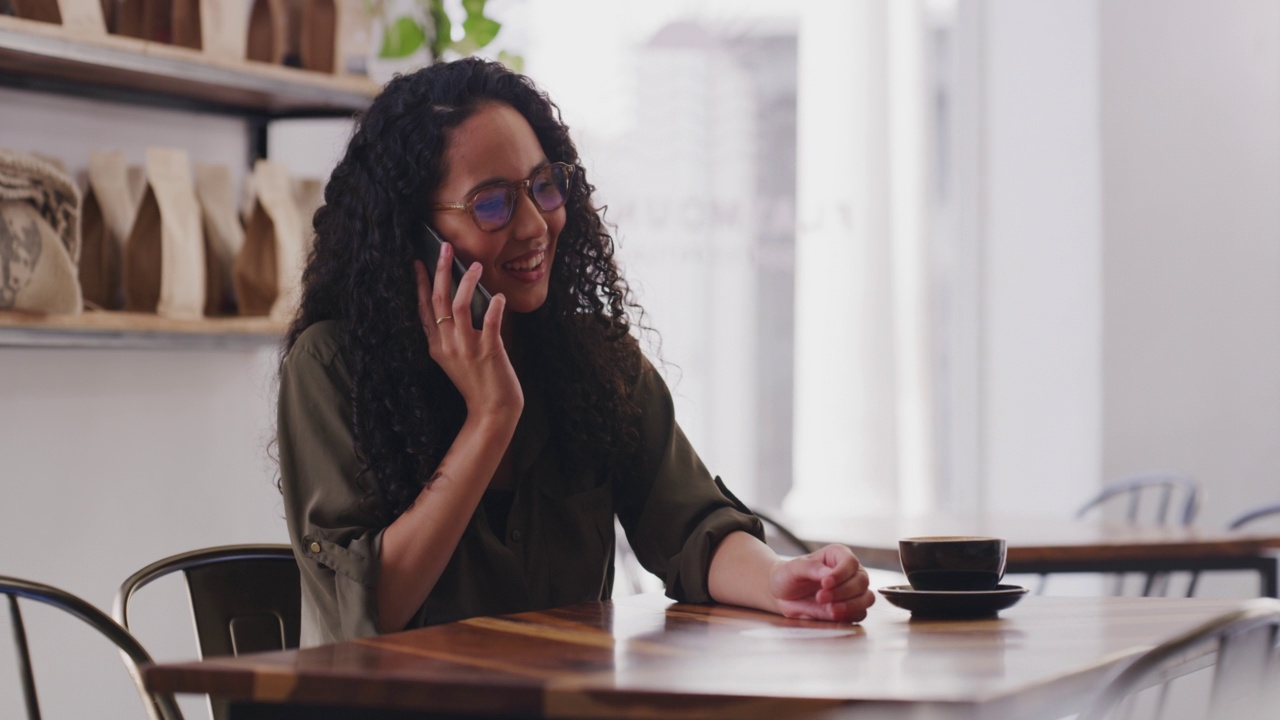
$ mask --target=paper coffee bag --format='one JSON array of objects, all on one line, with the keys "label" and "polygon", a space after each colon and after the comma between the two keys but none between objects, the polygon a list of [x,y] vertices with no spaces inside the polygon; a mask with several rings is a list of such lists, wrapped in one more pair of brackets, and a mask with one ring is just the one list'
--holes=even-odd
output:
[{"label": "paper coffee bag", "polygon": [[171,6],[172,40],[174,45],[200,50],[202,46],[202,5],[239,5],[240,3],[201,2],[200,0],[172,0]]},{"label": "paper coffee bag", "polygon": [[332,74],[338,72],[336,55],[338,51],[337,40],[340,17],[340,9],[336,0],[291,0],[296,4],[301,4],[298,32],[299,53],[302,67],[308,70]]},{"label": "paper coffee bag", "polygon": [[366,10],[364,0],[339,0],[336,46],[335,54],[337,67],[336,72],[343,74],[367,75],[372,30],[371,26],[372,22],[371,14]]},{"label": "paper coffee bag", "polygon": [[146,188],[146,167],[137,165],[130,165],[127,170],[128,185],[132,204],[135,209],[139,206]]},{"label": "paper coffee bag", "polygon": [[317,178],[297,178],[292,181],[293,197],[299,213],[303,236],[302,256],[304,260],[309,257],[315,239],[314,224],[314,216],[316,212],[324,203],[324,195],[325,181]]},{"label": "paper coffee bag", "polygon": [[205,301],[205,266],[201,213],[195,196],[189,160],[185,150],[152,147],[147,151],[145,191],[126,244],[124,275],[126,310],[140,312],[153,312],[166,317],[190,319],[202,317]]},{"label": "paper coffee bag", "polygon": [[131,228],[136,210],[136,203],[130,191],[124,153],[116,151],[91,151],[88,172],[88,188],[85,193],[82,216],[82,248],[79,266],[79,276],[85,302],[98,308],[116,310],[124,308],[123,265],[124,246]]},{"label": "paper coffee bag", "polygon": [[107,33],[102,0],[58,0],[61,17],[61,24],[66,31],[79,34],[99,35]]},{"label": "paper coffee bag", "polygon": [[226,165],[198,165],[196,171],[196,190],[201,209],[204,233],[206,272],[206,296],[204,312],[206,316],[235,315],[236,307],[233,285],[233,260],[243,244],[244,231],[240,224],[233,197],[231,173]]},{"label": "paper coffee bag", "polygon": [[260,159],[255,165],[252,180],[255,200],[245,232],[244,244],[235,261],[235,287],[241,315],[267,315],[281,321],[290,319],[296,309],[299,297],[303,259],[303,230],[287,174],[282,167]]},{"label": "paper coffee bag", "polygon": [[0,148],[0,310],[23,310],[47,313],[77,314],[83,309],[76,265],[79,255],[79,219],[81,196],[70,177],[55,167],[32,156]]},{"label": "paper coffee bag", "polygon": [[144,8],[144,0],[118,0],[114,15],[113,32],[122,36],[144,38],[143,22]]},{"label": "paper coffee bag", "polygon": [[249,16],[246,55],[249,60],[273,64],[283,64],[287,51],[288,25],[288,8],[285,0],[254,0]]},{"label": "paper coffee bag", "polygon": [[200,2],[198,11],[202,51],[208,56],[222,60],[239,62],[246,58],[246,50],[248,19],[248,5],[244,2],[207,2]]},{"label": "paper coffee bag", "polygon": [[13,9],[17,17],[37,21],[55,24],[62,24],[62,19],[57,0],[12,0]]}]

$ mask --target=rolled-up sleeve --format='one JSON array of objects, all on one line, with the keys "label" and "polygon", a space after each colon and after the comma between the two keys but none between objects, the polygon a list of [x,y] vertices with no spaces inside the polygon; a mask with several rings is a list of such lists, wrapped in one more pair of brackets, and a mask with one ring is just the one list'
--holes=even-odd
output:
[{"label": "rolled-up sleeve", "polygon": [[763,524],[709,473],[676,422],[670,393],[657,371],[646,360],[633,397],[641,412],[641,456],[631,472],[624,476],[617,508],[620,520],[639,562],[648,570],[663,580],[666,594],[677,601],[699,603],[712,602],[707,581],[712,554],[720,541],[733,532],[745,531],[763,540]]},{"label": "rolled-up sleeve", "polygon": [[331,323],[319,323],[301,334],[282,365],[278,409],[278,440],[281,477],[287,525],[302,577],[302,645],[307,646],[377,634],[376,588],[382,531],[376,500],[356,484],[360,464],[356,456],[351,424],[350,375],[339,349],[337,328]]}]

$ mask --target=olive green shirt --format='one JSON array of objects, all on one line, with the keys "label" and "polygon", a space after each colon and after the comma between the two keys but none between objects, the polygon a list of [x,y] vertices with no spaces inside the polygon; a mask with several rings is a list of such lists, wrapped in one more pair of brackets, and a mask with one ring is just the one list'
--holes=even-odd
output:
[{"label": "olive green shirt", "polygon": [[[516,485],[503,537],[492,530],[483,503],[474,511],[444,572],[407,628],[477,616],[518,612],[609,598],[612,591],[615,512],[641,564],[664,581],[667,596],[684,602],[711,602],[707,582],[711,553],[721,539],[739,529],[763,538],[762,525],[706,469],[674,420],[670,394],[658,373],[646,361],[632,398],[641,410],[641,459],[611,483],[599,468],[562,468],[538,389],[525,387],[526,404],[511,442]],[[355,480],[362,467],[354,452],[350,373],[341,349],[343,325],[329,320],[311,326],[298,339],[283,363],[280,382],[278,440],[287,525],[302,577],[302,640],[303,646],[375,635],[378,627],[375,596],[383,525],[377,498],[369,498]]]}]

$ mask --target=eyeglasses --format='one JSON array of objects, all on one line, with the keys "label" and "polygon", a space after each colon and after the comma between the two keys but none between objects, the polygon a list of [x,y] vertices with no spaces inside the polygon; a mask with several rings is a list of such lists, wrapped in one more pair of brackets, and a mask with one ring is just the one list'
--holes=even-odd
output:
[{"label": "eyeglasses", "polygon": [[526,192],[539,210],[547,214],[564,206],[568,196],[576,166],[565,163],[552,163],[536,170],[527,179],[516,182],[498,182],[479,189],[464,202],[454,203],[437,203],[432,206],[432,210],[466,210],[480,229],[486,231],[498,231],[507,226],[513,217],[518,194],[522,190]]}]

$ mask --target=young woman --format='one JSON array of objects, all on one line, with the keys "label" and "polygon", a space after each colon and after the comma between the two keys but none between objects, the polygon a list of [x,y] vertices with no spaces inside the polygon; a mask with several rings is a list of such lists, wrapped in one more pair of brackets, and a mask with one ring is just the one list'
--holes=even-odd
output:
[{"label": "young woman", "polygon": [[[363,115],[315,216],[316,241],[280,371],[278,437],[287,522],[303,578],[303,643],[315,644],[488,614],[516,612],[608,598],[612,590],[615,514],[642,564],[664,581],[668,596],[685,602],[730,602],[792,616],[859,621],[873,601],[866,574],[848,548],[833,545],[807,556],[782,560],[762,542],[762,524],[706,470],[675,422],[668,390],[631,336],[629,291],[614,262],[612,240],[591,200],[592,188],[556,107],[526,78],[488,61],[470,59],[437,65],[392,80]],[[479,283],[493,296],[481,329],[474,329],[467,309]],[[428,224],[445,240],[435,268],[421,262]],[[453,258],[468,267],[451,300]]]}]

